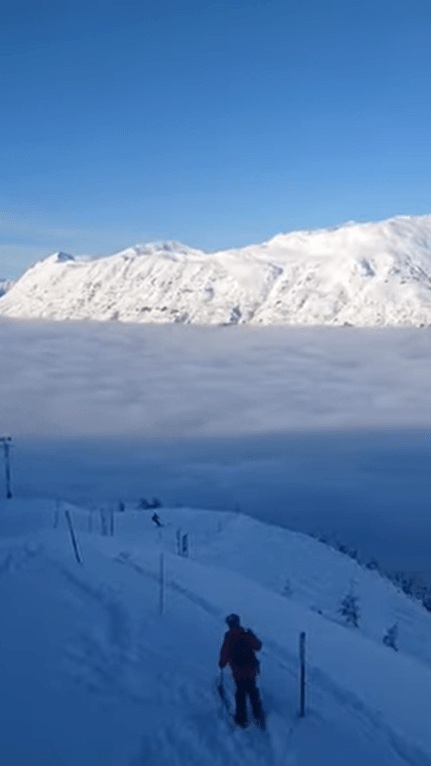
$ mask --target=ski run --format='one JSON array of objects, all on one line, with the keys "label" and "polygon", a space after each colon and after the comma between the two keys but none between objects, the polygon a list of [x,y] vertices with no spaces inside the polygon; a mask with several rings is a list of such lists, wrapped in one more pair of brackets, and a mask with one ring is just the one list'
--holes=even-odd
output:
[{"label": "ski run", "polygon": [[[163,526],[152,522],[153,510],[137,510],[137,505],[76,507],[64,501],[7,499],[0,501],[0,592],[2,621],[0,663],[2,698],[0,762],[6,766],[96,766],[345,766],[425,766],[431,764],[431,614],[385,579],[312,538],[259,522],[242,514],[177,508],[156,510]],[[235,728],[217,691],[219,649],[226,629],[225,616],[236,611],[264,644],[259,656],[261,671],[258,682],[267,719],[267,731]],[[298,642],[301,631],[306,633],[306,717],[298,717],[299,695]],[[358,628],[348,625],[339,608],[347,592],[354,596],[358,607]],[[393,624],[398,624],[397,651],[382,641]],[[232,708],[232,685],[226,668],[224,675],[226,696]]]}]

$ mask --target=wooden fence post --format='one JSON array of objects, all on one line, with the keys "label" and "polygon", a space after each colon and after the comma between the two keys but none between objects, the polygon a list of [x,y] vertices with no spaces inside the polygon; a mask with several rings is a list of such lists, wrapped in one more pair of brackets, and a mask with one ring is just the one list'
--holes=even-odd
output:
[{"label": "wooden fence post", "polygon": [[79,552],[76,538],[72,523],[71,517],[69,511],[66,509],[65,514],[68,526],[72,541],[72,543],[76,559],[78,563],[82,564],[82,561]]},{"label": "wooden fence post", "polygon": [[181,553],[183,557],[188,557],[189,553],[189,540],[188,535],[187,533],[182,536],[182,544]]},{"label": "wooden fence post", "polygon": [[6,492],[6,496],[8,499],[12,498],[11,484],[10,463],[10,447],[11,437],[0,437],[0,442],[2,442],[4,448],[5,466]]},{"label": "wooden fence post", "polygon": [[160,586],[159,595],[159,609],[160,615],[163,615],[164,607],[164,556],[163,551],[160,555],[160,565],[159,582]]},{"label": "wooden fence post", "polygon": [[305,632],[301,632],[300,637],[299,649],[300,661],[300,705],[299,716],[304,718],[305,714],[305,642],[306,636]]},{"label": "wooden fence post", "polygon": [[101,535],[103,536],[107,536],[108,534],[107,520],[106,515],[106,511],[104,506],[101,506],[99,510],[100,514],[101,530]]}]

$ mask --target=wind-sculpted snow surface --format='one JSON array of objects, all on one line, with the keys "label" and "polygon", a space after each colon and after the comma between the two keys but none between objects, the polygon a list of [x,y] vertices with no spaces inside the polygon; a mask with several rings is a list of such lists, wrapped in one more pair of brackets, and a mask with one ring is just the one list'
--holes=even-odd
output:
[{"label": "wind-sculpted snow surface", "polygon": [[377,325],[431,325],[431,215],[419,217],[401,216],[378,223],[350,223],[337,228],[279,234],[267,242],[238,249],[207,253],[174,243],[159,243],[132,247],[116,254],[100,258],[75,258],[64,253],[56,253],[37,263],[23,274],[0,300],[0,314],[12,317],[67,319],[119,320],[129,322],[168,322],[210,324],[315,324],[372,326]]}]

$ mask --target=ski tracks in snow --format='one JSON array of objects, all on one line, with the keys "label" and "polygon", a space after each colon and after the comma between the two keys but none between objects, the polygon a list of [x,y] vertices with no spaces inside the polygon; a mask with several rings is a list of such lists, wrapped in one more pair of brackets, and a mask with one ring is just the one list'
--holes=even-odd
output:
[{"label": "ski tracks in snow", "polygon": [[[187,675],[188,663],[177,658],[162,645],[152,645],[150,634],[159,618],[148,619],[148,613],[136,624],[117,593],[106,585],[95,585],[55,561],[58,571],[68,584],[73,598],[77,598],[89,617],[88,623],[67,647],[66,654],[70,669],[76,680],[107,705],[127,699],[143,708],[149,701],[144,690],[148,676],[148,659],[152,654],[155,659],[152,680],[148,685],[154,691],[156,681],[157,699],[152,701],[165,711],[165,719],[155,727],[150,727],[143,716],[144,735],[138,753],[130,762],[130,766],[143,766],[152,763],[163,766],[243,766],[244,759],[252,766],[275,766],[269,734],[252,729],[243,731],[229,726],[226,715],[217,715],[217,704],[210,686],[199,687]],[[171,581],[168,586],[217,619],[221,616],[215,607],[197,595]],[[124,556],[115,560],[142,577],[155,579],[155,575]],[[166,669],[160,670],[160,660],[166,665]],[[190,676],[196,678],[196,672]]]},{"label": "ski tracks in snow", "polygon": [[33,544],[28,542],[24,544],[18,544],[12,547],[8,544],[6,548],[0,551],[0,577],[12,572],[28,568],[36,559],[41,557],[44,552],[43,544]]},{"label": "ski tracks in snow", "polygon": [[233,729],[224,716],[215,716],[214,703],[202,695],[200,707],[195,694],[193,701],[193,709],[201,708],[202,712],[193,714],[183,718],[178,716],[167,722],[149,737],[144,737],[139,755],[131,761],[130,766],[146,766],[152,762],[160,766],[221,766],[243,766],[245,762],[251,766],[276,766],[273,759],[269,741],[262,732]]},{"label": "ski tracks in snow", "polygon": [[87,619],[82,620],[80,632],[71,638],[65,650],[66,656],[70,671],[78,683],[86,687],[105,702],[115,702],[125,697],[136,704],[140,704],[146,699],[136,682],[137,678],[134,653],[133,629],[130,616],[115,591],[105,585],[95,585],[62,565],[56,561],[50,560],[69,587],[69,594],[73,599],[77,599]]}]

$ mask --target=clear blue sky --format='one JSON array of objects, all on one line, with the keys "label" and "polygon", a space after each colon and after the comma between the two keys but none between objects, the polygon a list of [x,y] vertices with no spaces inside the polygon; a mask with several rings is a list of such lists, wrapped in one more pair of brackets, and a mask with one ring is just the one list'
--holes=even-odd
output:
[{"label": "clear blue sky", "polygon": [[104,254],[135,243],[158,239],[176,239],[193,246],[214,249],[262,241],[281,231],[330,225],[349,220],[375,220],[397,214],[431,213],[431,0],[139,0],[2,0],[0,22],[1,90],[0,149],[0,276],[16,276],[32,261],[58,248],[74,253]]}]

